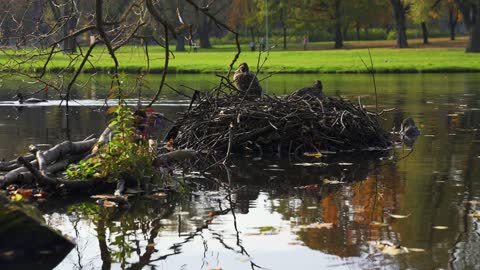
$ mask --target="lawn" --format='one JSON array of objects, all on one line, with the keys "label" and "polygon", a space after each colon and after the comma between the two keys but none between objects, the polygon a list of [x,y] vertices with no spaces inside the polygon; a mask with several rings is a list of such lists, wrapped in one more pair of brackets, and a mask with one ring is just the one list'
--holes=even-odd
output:
[{"label": "lawn", "polygon": [[[446,39],[432,39],[432,44],[425,46],[414,40],[411,41],[412,47],[407,49],[395,49],[391,41],[354,42],[346,43],[346,49],[336,50],[329,49],[329,43],[313,43],[309,45],[310,50],[289,50],[285,51],[277,47],[273,48],[269,54],[263,53],[260,57],[260,63],[267,57],[268,58],[261,71],[265,72],[292,73],[363,73],[367,71],[361,59],[370,65],[370,60],[367,48],[370,48],[375,70],[380,73],[455,72],[480,72],[480,54],[466,54],[463,47],[465,39],[449,43]],[[221,73],[226,71],[235,54],[234,46],[220,45],[213,49],[200,49],[198,53],[191,52],[174,52],[170,61],[171,72],[182,73]],[[128,73],[135,73],[147,70],[147,60],[142,47],[129,46],[121,49],[116,53],[120,63],[120,69]],[[102,71],[108,71],[112,69],[113,63],[105,48],[99,47],[94,50],[93,55],[90,59],[91,63],[85,66],[85,72]],[[164,57],[164,51],[161,47],[149,46],[150,61],[150,72],[157,73],[162,72]],[[258,52],[251,52],[242,48],[242,53],[238,62],[248,62],[252,70],[256,69],[259,56]],[[69,57],[59,53],[47,67],[53,71],[64,68],[69,64]],[[37,61],[31,67],[38,71],[42,65],[41,61]],[[6,67],[7,59],[4,55],[0,55],[0,63]],[[23,58],[19,55],[17,61]]]}]

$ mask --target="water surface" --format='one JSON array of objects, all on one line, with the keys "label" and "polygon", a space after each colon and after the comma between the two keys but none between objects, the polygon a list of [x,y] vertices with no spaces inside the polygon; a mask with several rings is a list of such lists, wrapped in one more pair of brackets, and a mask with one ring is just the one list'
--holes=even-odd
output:
[{"label": "water surface", "polygon": [[[172,205],[151,199],[136,199],[128,211],[99,208],[91,199],[87,203],[75,201],[40,203],[40,208],[49,224],[76,240],[77,246],[56,269],[139,269],[143,267],[155,269],[308,269],[475,269],[480,262],[478,220],[473,214],[479,210],[480,180],[480,77],[476,74],[377,75],[380,109],[397,108],[395,112],[385,113],[382,125],[389,130],[395,127],[408,115],[414,118],[423,133],[411,148],[400,145],[390,153],[365,152],[345,155],[327,154],[314,161],[328,163],[328,167],[307,167],[298,165],[299,161],[281,157],[255,157],[238,158],[231,163],[228,170],[220,169],[208,177],[224,181],[237,191],[229,198],[227,191],[214,185]],[[31,143],[54,144],[66,139],[76,140],[101,131],[107,121],[102,100],[108,93],[108,79],[99,78],[86,89],[76,89],[75,96],[80,102],[71,108],[69,118],[65,116],[65,106],[12,107],[11,97],[18,91],[33,92],[43,86],[3,81],[0,102],[0,152],[2,157],[10,159],[24,152]],[[281,75],[262,82],[268,94],[284,95],[319,78],[323,80],[327,95],[342,95],[358,103],[357,96],[373,110],[374,102],[371,78],[367,75]],[[201,90],[211,90],[217,83],[215,76],[197,75],[178,75],[169,78],[172,87],[190,96],[193,91],[181,85]],[[185,108],[186,98],[167,88],[157,109],[172,119]],[[410,249],[408,253],[397,255],[383,254],[372,241],[386,240]],[[153,96],[158,78],[152,78],[151,90],[144,90],[143,96]],[[223,215],[220,210],[235,209]],[[406,216],[399,220],[391,215]]]}]

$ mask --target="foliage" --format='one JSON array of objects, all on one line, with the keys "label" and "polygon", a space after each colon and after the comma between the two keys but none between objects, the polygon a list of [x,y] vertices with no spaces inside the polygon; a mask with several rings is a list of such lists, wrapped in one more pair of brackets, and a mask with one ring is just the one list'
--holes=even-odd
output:
[{"label": "foliage", "polygon": [[150,177],[156,175],[152,163],[155,156],[149,149],[148,143],[137,136],[134,123],[135,119],[134,115],[131,109],[124,104],[112,108],[116,116],[109,122],[109,127],[114,129],[114,134],[109,142],[105,145],[99,145],[97,154],[73,167],[69,168],[67,173],[70,178],[79,178],[84,179],[94,177],[99,177],[106,178],[110,181],[117,180],[122,173],[127,173],[137,179],[142,179],[147,176]]}]

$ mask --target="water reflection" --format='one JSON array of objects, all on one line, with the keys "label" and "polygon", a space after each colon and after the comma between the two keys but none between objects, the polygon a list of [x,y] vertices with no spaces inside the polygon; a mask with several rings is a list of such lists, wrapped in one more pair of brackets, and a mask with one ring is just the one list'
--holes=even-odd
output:
[{"label": "water reflection", "polygon": [[[399,147],[388,153],[363,152],[361,156],[326,154],[317,160],[306,160],[307,163],[329,163],[327,167],[294,165],[303,162],[294,159],[255,157],[236,160],[229,169],[231,187],[237,191],[232,196],[233,206],[229,204],[226,191],[212,182],[203,190],[189,199],[169,205],[147,199],[135,201],[131,210],[102,209],[90,203],[82,204],[74,202],[61,206],[41,205],[50,224],[76,239],[78,245],[56,269],[127,268],[196,269],[252,269],[252,264],[271,269],[316,269],[321,268],[408,269],[472,269],[478,265],[479,235],[478,219],[480,188],[477,180],[480,176],[480,78],[477,74],[431,75],[378,75],[379,98],[383,108],[397,107],[399,111],[384,114],[384,128],[398,130],[403,119],[409,116],[414,118],[422,133],[413,146],[413,152],[407,147]],[[99,107],[80,106],[73,109],[67,128],[61,107],[25,108],[20,112],[11,107],[0,107],[0,149],[3,157],[10,159],[25,150],[30,143],[56,143],[66,138],[68,128],[72,139],[79,139],[101,130],[106,120]],[[369,75],[321,75],[328,95],[362,96],[362,103],[373,106],[371,82]],[[269,93],[280,94],[308,84],[319,76],[295,75],[267,83]],[[377,240],[388,240],[414,251],[394,256],[384,254],[368,242]],[[205,77],[186,76],[185,81],[172,83],[177,89],[183,83],[201,89],[212,87]],[[98,84],[94,93],[77,91],[77,97],[102,98],[107,91]],[[161,111],[173,120],[182,107],[160,107]],[[225,170],[219,169],[206,176],[228,182]],[[166,90],[164,100],[181,99]],[[0,94],[17,91],[20,86],[13,85]],[[231,208],[236,213],[213,214]],[[407,216],[399,219],[391,215]]]}]

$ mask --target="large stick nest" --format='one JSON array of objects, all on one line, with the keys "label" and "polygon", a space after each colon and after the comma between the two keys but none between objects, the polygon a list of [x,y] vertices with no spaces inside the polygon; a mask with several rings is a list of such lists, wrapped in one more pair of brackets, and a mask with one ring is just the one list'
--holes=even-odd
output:
[{"label": "large stick nest", "polygon": [[263,151],[285,151],[295,154],[299,151],[331,151],[356,150],[378,148],[384,149],[392,145],[391,135],[380,127],[377,115],[366,110],[362,106],[340,98],[326,97],[317,97],[306,95],[291,94],[285,97],[266,96],[254,98],[240,95],[224,95],[220,97],[212,96],[202,98],[196,106],[183,113],[170,133],[176,147],[209,151],[213,150],[226,151],[230,143],[233,151],[256,149]]}]

